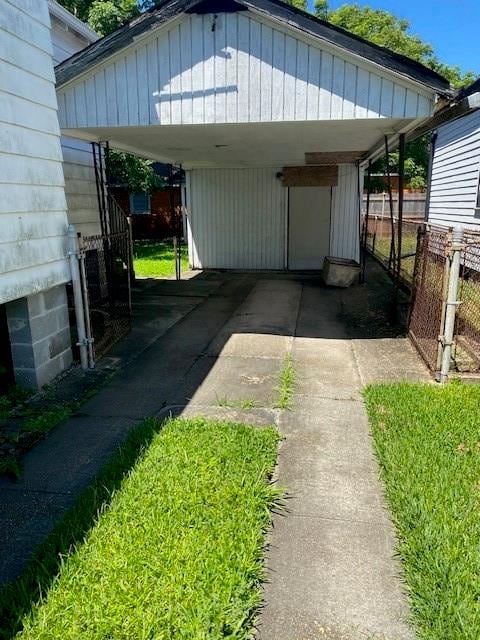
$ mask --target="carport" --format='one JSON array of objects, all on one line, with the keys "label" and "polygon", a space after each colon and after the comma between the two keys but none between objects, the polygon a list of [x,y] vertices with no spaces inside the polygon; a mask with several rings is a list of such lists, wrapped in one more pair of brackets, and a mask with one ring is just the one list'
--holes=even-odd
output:
[{"label": "carport", "polygon": [[187,217],[189,257],[192,268],[304,270],[321,268],[325,254],[359,260],[360,213],[364,165],[395,142],[432,115],[439,100],[450,93],[447,80],[416,62],[373,45],[277,0],[168,0],[109,36],[100,39],[56,68],[60,125],[66,135],[96,142],[109,142],[110,146],[160,161],[182,165],[188,177],[183,201]]}]

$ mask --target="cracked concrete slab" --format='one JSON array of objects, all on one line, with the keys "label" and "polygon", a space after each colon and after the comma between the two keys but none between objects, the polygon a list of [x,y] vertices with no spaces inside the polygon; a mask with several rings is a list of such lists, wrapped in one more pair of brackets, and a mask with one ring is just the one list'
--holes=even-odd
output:
[{"label": "cracked concrete slab", "polygon": [[[198,387],[190,400],[190,404],[211,405],[231,404],[251,401],[260,407],[273,407],[278,396],[275,388],[278,384],[282,364],[278,358],[254,357],[222,356],[216,359],[205,378]],[[201,367],[203,362],[196,362],[189,375],[195,375],[196,368]]]}]

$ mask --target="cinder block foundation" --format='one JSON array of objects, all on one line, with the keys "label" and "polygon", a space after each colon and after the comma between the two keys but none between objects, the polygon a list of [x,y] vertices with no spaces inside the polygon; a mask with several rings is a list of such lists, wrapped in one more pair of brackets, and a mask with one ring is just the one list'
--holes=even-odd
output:
[{"label": "cinder block foundation", "polygon": [[71,341],[66,291],[64,285],[59,285],[48,290],[8,303],[6,309],[15,377],[16,382],[22,386],[38,389],[46,384],[71,365],[72,361]]}]

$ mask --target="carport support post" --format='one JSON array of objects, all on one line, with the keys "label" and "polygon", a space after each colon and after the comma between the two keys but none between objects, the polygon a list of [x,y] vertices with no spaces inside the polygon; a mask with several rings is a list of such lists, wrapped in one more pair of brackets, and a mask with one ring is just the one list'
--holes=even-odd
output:
[{"label": "carport support post", "polygon": [[399,287],[401,274],[402,248],[402,233],[404,201],[404,183],[405,155],[405,134],[401,134],[399,141],[399,160],[398,197],[398,226],[397,249],[397,288]]},{"label": "carport support post", "polygon": [[459,301],[457,300],[459,279],[461,263],[461,253],[464,247],[463,242],[463,228],[460,226],[455,226],[453,233],[450,260],[451,263],[449,277],[445,317],[444,333],[442,337],[442,345],[443,349],[441,369],[439,378],[439,382],[443,384],[447,381],[450,369],[456,317]]}]

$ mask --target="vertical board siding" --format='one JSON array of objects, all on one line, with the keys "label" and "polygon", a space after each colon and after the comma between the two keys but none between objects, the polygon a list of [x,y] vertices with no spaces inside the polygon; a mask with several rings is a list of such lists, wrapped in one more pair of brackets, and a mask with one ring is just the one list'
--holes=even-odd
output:
[{"label": "vertical board siding", "polygon": [[53,66],[47,5],[46,0],[26,4],[17,0],[3,1],[0,13],[0,64],[2,72],[0,96],[0,304],[64,283],[70,278],[66,255],[66,242],[67,218],[59,132],[56,111]]},{"label": "vertical board siding", "polygon": [[[78,231],[85,235],[100,233],[100,224],[94,168],[91,146],[88,142],[62,136],[61,141],[68,221],[76,225]],[[122,56],[104,72],[105,84],[99,84],[94,77],[89,77],[87,81],[75,87],[73,94],[76,119],[81,127],[93,122],[97,123],[97,114],[96,87],[100,86],[109,98],[110,109],[103,111],[103,115],[111,123],[120,119],[128,121],[129,117],[128,102],[126,58]],[[65,32],[61,23],[57,19],[52,21],[52,29],[51,33],[53,48],[57,56],[56,63],[66,59],[85,46],[85,40],[70,32]],[[61,112],[63,112],[64,103],[59,96]]]},{"label": "vertical board siding", "polygon": [[480,226],[480,211],[476,208],[480,174],[480,111],[477,111],[445,125],[438,130],[432,168],[428,214],[429,222],[448,226],[459,224],[476,227]]},{"label": "vertical board siding", "polygon": [[187,198],[190,262],[193,268],[283,269],[285,265],[285,204],[286,190],[275,176],[279,169],[272,168],[248,169],[200,169],[187,172]]},{"label": "vertical board siding", "polygon": [[354,165],[339,165],[338,185],[332,189],[332,209],[330,247],[330,255],[337,257],[359,260],[360,241],[359,236],[359,220],[360,210],[359,195],[363,190],[363,173],[358,174],[358,168]]},{"label": "vertical board siding", "polygon": [[[409,118],[425,117],[433,111],[433,95],[419,93],[416,87],[385,77],[367,64],[363,66],[323,50],[244,12],[226,14],[184,15],[170,27],[161,29],[145,40],[117,55],[94,72],[96,93],[96,118],[89,121],[88,126],[115,126],[157,124],[191,124],[239,122],[300,121],[320,119]],[[81,113],[82,104],[76,104],[75,86],[91,82],[91,76],[75,81],[59,91],[60,96],[66,95],[66,112],[62,114],[61,127],[81,127],[76,114]],[[119,109],[113,97],[126,87],[128,91],[128,119],[125,109]]]}]

